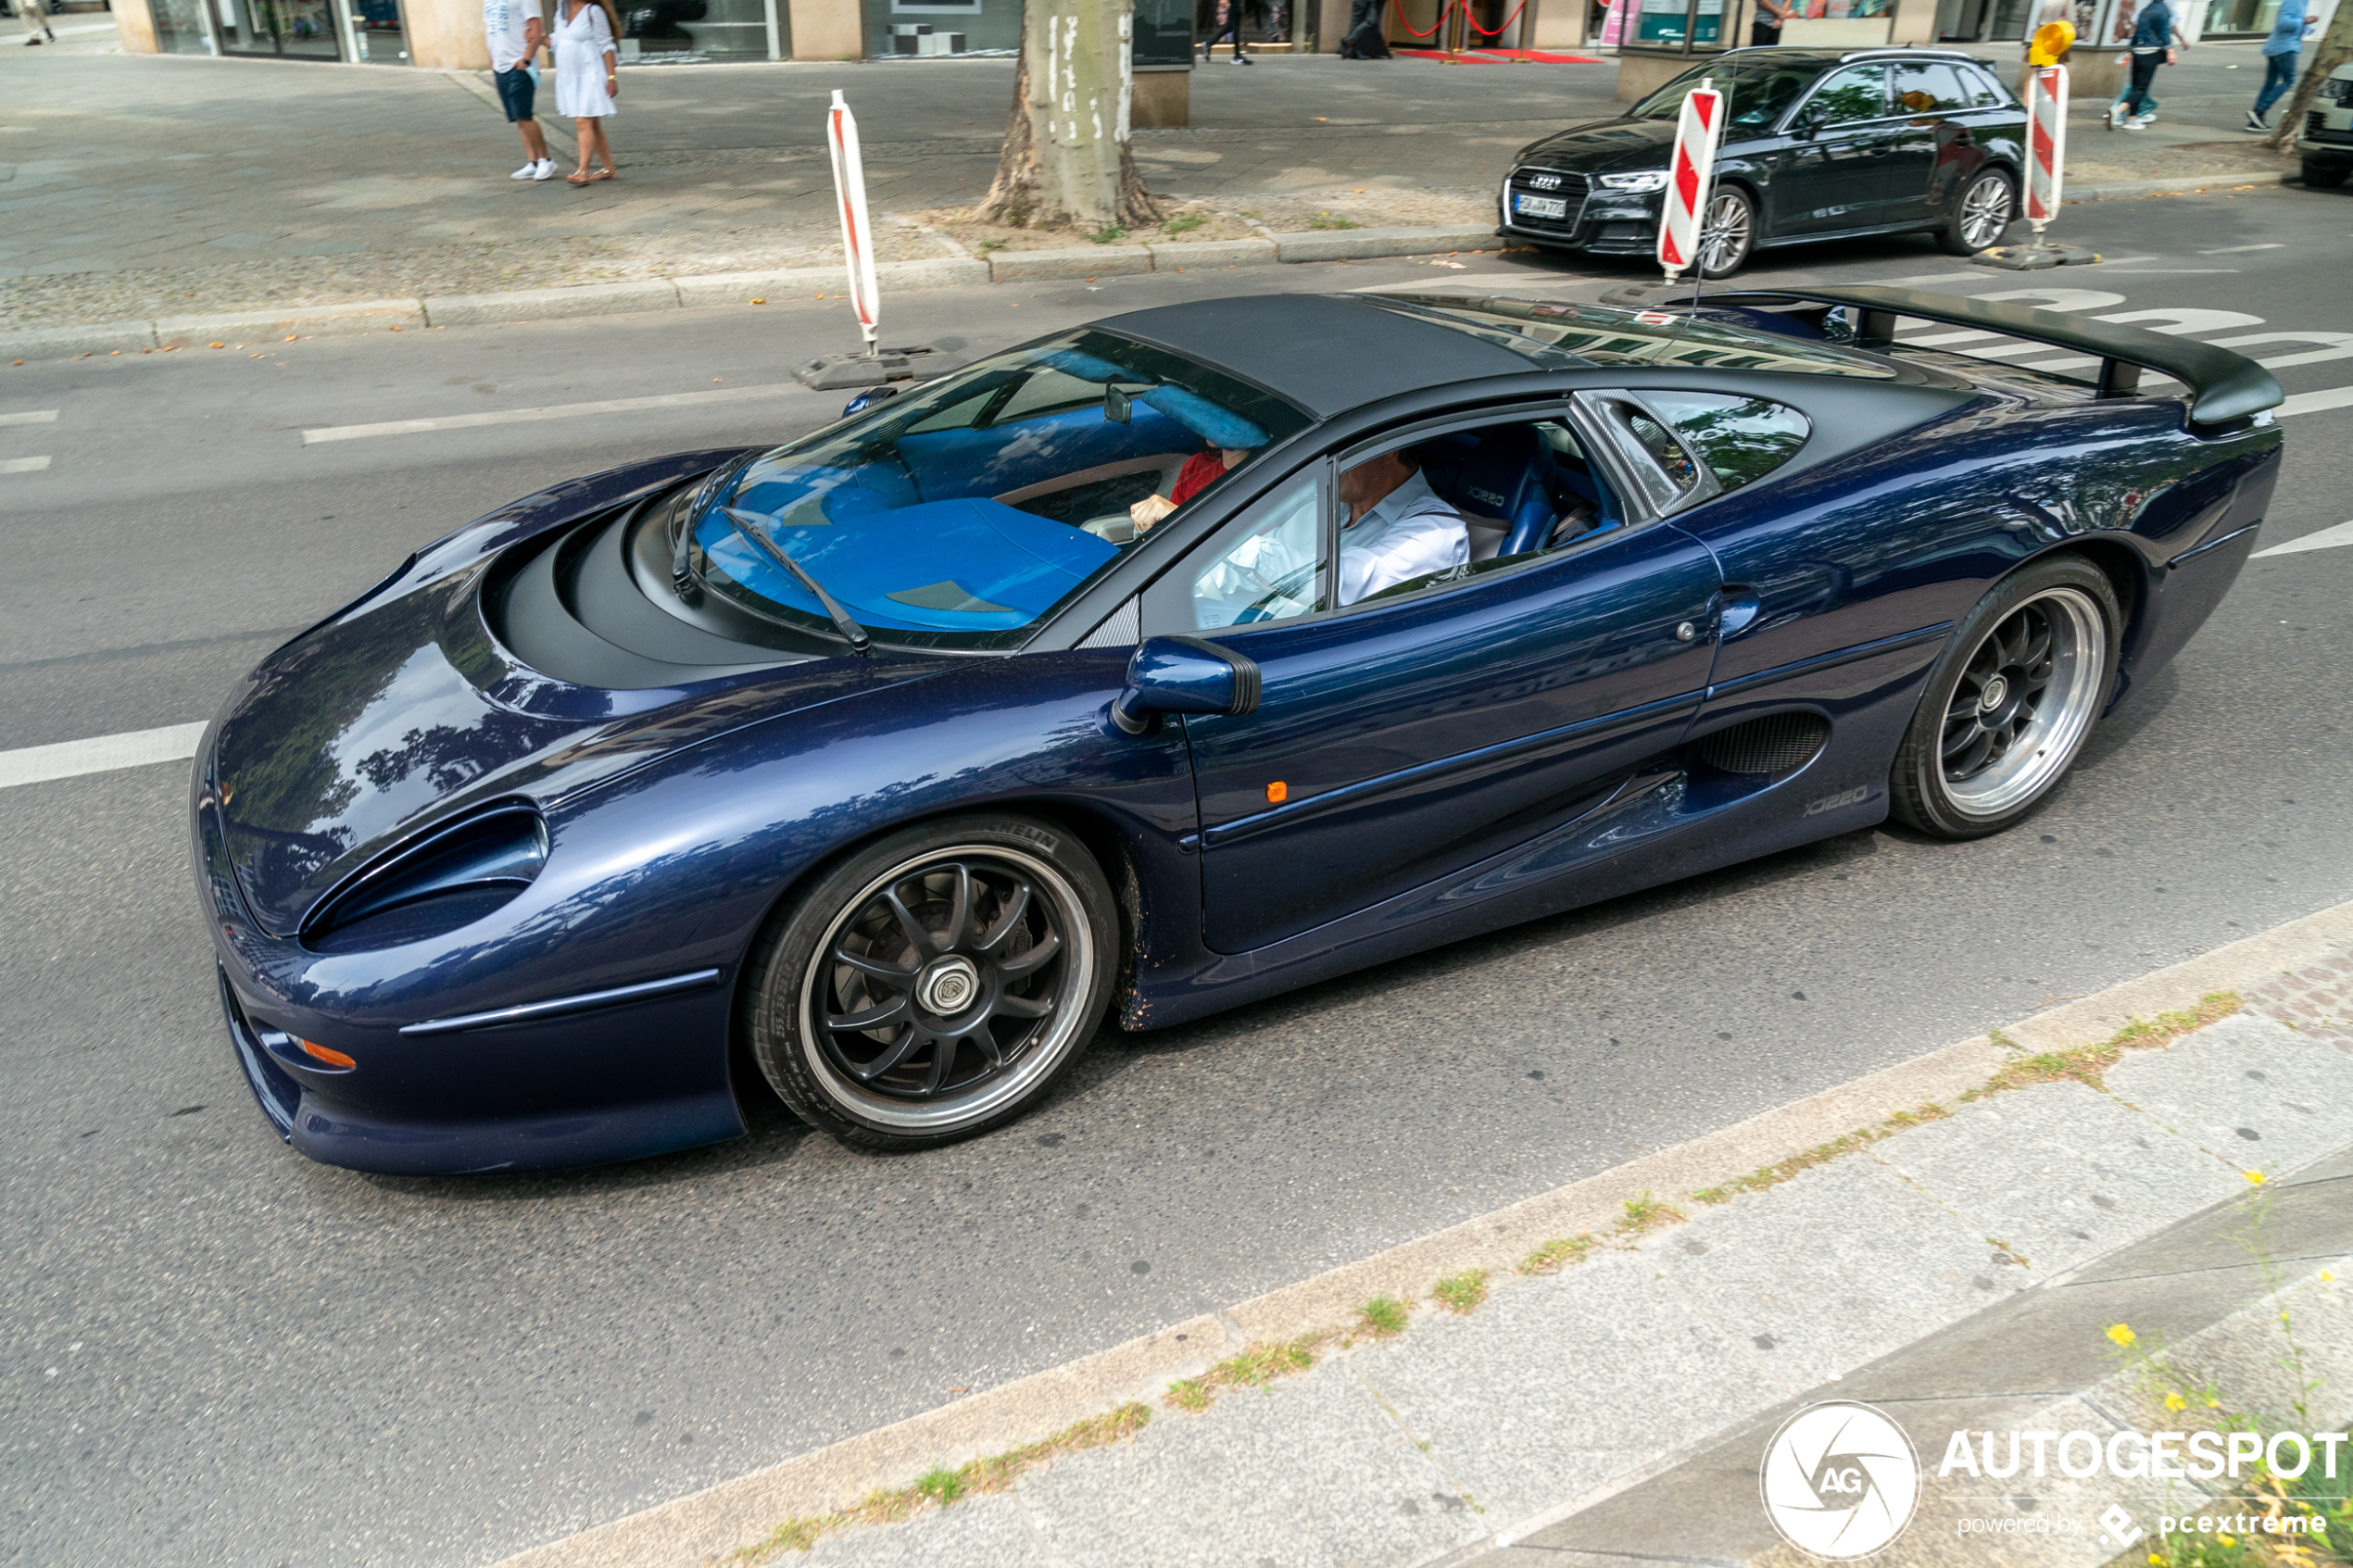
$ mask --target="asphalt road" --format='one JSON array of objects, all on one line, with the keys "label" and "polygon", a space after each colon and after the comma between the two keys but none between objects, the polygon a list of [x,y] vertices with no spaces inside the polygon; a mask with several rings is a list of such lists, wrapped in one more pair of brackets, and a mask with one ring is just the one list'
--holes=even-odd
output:
[{"label": "asphalt road", "polygon": [[[2342,671],[2353,666],[2353,547],[2259,559],[2189,650],[2097,735],[2069,785],[2024,829],[1961,847],[1883,828],[1512,931],[1161,1035],[1105,1037],[1058,1100],[999,1135],[915,1158],[855,1156],[771,1110],[736,1145],[575,1175],[437,1182],[376,1179],[312,1165],[277,1144],[230,1060],[185,867],[184,767],[164,764],[0,790],[0,1563],[474,1564],[1295,1279],[2353,896],[2353,741],[2342,715]],[[833,303],[0,366],[0,415],[57,409],[55,423],[0,423],[0,459],[48,455],[47,469],[0,472],[0,747],[23,746],[204,719],[234,673],[433,536],[551,478],[679,446],[774,439],[818,421],[837,401],[805,394],[305,445],[302,429],[781,383],[795,357],[849,340]],[[2109,308],[2233,310],[2199,334],[2335,330],[2339,357],[2280,370],[2292,393],[2353,383],[2345,248],[2353,196],[2289,189],[2073,207],[2064,235],[2129,260],[2035,279],[1964,269],[1911,240],[1799,253],[1809,275],[2099,289],[2125,297]],[[1504,273],[1591,295],[1606,279],[1485,260],[1460,270],[1397,261],[913,295],[889,303],[890,335],[978,350],[1129,305],[1247,289],[1309,290]],[[2288,467],[2265,536],[2273,544],[2353,518],[2353,406],[2290,418]]]}]

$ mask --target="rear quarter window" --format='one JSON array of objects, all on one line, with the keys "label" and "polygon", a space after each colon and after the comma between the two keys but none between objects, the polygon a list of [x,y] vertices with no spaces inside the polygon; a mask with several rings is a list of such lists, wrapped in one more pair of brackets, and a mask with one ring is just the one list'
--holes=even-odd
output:
[{"label": "rear quarter window", "polygon": [[1796,455],[1810,435],[1810,421],[1795,408],[1768,399],[1719,394],[1689,392],[1649,392],[1643,400],[1671,423],[1687,446],[1695,452],[1725,491],[1732,491],[1768,474]]}]

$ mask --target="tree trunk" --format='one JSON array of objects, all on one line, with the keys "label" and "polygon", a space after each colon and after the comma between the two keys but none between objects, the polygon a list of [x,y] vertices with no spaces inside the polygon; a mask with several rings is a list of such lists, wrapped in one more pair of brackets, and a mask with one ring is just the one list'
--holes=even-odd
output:
[{"label": "tree trunk", "polygon": [[1040,228],[1074,228],[1088,232],[1157,223],[1164,214],[1135,168],[1130,144],[1132,0],[1026,0],[1013,102],[999,170],[975,216],[982,220]]},{"label": "tree trunk", "polygon": [[2353,56],[2353,3],[2339,4],[2329,27],[2319,42],[2315,59],[2290,94],[2272,133],[2265,140],[2265,144],[2277,149],[2292,144],[2319,84],[2329,78],[2334,70]]}]

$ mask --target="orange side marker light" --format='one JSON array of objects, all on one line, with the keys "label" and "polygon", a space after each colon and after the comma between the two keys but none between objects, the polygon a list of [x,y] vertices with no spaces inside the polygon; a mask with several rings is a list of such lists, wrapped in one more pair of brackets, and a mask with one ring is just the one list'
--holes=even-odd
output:
[{"label": "orange side marker light", "polygon": [[1288,798],[1288,784],[1280,780],[1266,784],[1266,797],[1270,804],[1280,804]]},{"label": "orange side marker light", "polygon": [[297,1042],[306,1054],[326,1066],[341,1070],[351,1070],[358,1066],[356,1060],[347,1054],[324,1047],[306,1039],[297,1038]]}]

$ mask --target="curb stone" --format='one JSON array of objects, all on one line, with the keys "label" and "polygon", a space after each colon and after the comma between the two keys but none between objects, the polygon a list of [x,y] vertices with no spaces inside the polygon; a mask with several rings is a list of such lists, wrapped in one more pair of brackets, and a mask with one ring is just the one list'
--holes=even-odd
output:
[{"label": "curb stone", "polygon": [[[81,355],[159,346],[162,328],[194,343],[220,329],[245,332],[250,341],[286,322],[305,336],[357,333],[415,323],[434,328],[581,318],[662,309],[749,303],[754,296],[846,292],[844,268],[835,264],[816,268],[725,273],[317,307],[264,308],[170,319],[77,324],[0,332],[0,359],[57,359]],[[1273,235],[1264,240],[1216,241],[997,253],[990,258],[944,257],[878,264],[877,282],[895,289],[927,289],[1006,281],[1079,277],[1310,260],[1364,259],[1501,247],[1489,228],[1427,227]]]},{"label": "curb stone", "polygon": [[417,299],[388,299],[330,307],[296,307],[163,318],[152,323],[156,345],[185,347],[208,340],[233,337],[247,342],[288,335],[348,335],[393,328],[422,329],[428,324],[422,302]]},{"label": "curb stone", "polygon": [[2300,175],[2263,169],[2191,177],[2178,177],[2089,185],[2072,190],[2063,190],[2061,205],[2145,195],[2208,190],[2217,187],[2258,186],[2300,184]]},{"label": "curb stone", "polygon": [[1091,245],[1024,251],[997,251],[988,258],[991,282],[1040,279],[1086,278],[1106,275],[1145,273],[1155,270],[1154,249],[1146,245]]},{"label": "curb stone", "polygon": [[[1735,1178],[1898,1113],[1978,1087],[2015,1056],[1981,1035],[1365,1260],[715,1486],[508,1557],[497,1568],[635,1568],[693,1563],[762,1537],[781,1519],[830,1512],[938,1465],[953,1466],[1063,1428],[1131,1399],[1149,1398],[1254,1340],[1282,1339],[1347,1321],[1365,1299],[1383,1292],[1417,1299],[1431,1278],[1478,1266],[1503,1272],[1547,1238],[1610,1229],[1631,1191],[1688,1192]],[[2004,1033],[2029,1051],[2070,1049],[2108,1040],[2129,1015],[2150,1015],[2215,990],[2249,986],[2315,963],[2353,945],[2353,902],[2335,907],[2011,1025]],[[1775,1190],[1823,1185],[1836,1162]]]}]

